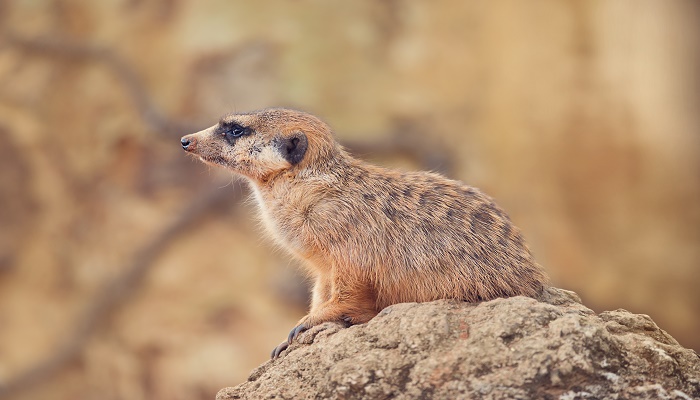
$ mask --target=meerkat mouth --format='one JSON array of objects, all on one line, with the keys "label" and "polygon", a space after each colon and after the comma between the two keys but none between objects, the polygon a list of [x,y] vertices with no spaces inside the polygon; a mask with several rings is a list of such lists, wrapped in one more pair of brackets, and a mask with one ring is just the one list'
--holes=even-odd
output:
[{"label": "meerkat mouth", "polygon": [[207,157],[200,155],[195,155],[201,161],[207,164],[228,169],[232,168],[235,164],[219,156],[211,157]]},{"label": "meerkat mouth", "polygon": [[225,166],[225,164],[222,164],[223,159],[220,158],[222,157],[215,157],[211,158],[200,154],[197,154],[196,151],[190,150],[186,150],[188,155],[193,158],[196,159],[201,162],[209,165],[220,166]]}]

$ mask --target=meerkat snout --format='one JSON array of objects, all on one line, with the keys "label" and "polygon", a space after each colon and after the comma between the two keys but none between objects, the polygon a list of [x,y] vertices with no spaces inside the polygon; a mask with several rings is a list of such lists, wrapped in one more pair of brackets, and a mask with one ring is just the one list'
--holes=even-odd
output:
[{"label": "meerkat snout", "polygon": [[181,138],[181,142],[182,148],[186,151],[193,151],[196,145],[196,139],[195,139],[189,136],[191,135],[186,135]]}]

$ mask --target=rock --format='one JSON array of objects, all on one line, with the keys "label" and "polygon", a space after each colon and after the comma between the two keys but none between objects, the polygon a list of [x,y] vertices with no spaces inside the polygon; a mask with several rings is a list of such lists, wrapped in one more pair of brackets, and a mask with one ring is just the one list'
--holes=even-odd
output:
[{"label": "rock", "polygon": [[300,336],[300,343],[293,344],[279,359],[270,361],[255,369],[246,383],[222,390],[217,395],[217,400],[240,399],[384,399],[388,398],[443,399],[475,398],[484,399],[700,399],[700,358],[696,352],[682,347],[647,316],[632,314],[622,309],[598,314],[583,306],[575,293],[550,287],[538,300],[525,297],[506,298],[480,303],[466,303],[444,300],[427,303],[407,303],[390,306],[369,322],[345,329],[330,323],[315,327]]}]

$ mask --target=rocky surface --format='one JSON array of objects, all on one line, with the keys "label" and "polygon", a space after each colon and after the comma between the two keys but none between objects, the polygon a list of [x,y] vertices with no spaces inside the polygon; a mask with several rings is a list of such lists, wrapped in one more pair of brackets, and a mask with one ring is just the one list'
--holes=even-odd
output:
[{"label": "rocky surface", "polygon": [[241,399],[308,399],[465,398],[496,399],[700,399],[700,358],[696,352],[682,347],[647,316],[620,310],[597,313],[583,306],[575,293],[551,288],[539,300],[523,297],[507,298],[476,304],[448,301],[398,304],[387,308],[369,323],[344,329],[334,324],[325,324],[302,334],[299,343],[292,345],[279,359],[268,362],[253,371],[247,382],[235,387],[221,389],[216,400]]}]

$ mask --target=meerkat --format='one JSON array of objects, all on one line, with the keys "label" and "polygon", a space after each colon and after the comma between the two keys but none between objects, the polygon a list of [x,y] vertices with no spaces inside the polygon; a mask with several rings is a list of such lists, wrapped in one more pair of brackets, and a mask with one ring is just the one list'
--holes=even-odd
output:
[{"label": "meerkat", "polygon": [[366,323],[387,306],[403,302],[424,302],[442,299],[456,299],[473,302],[520,295],[536,297],[547,284],[548,278],[544,271],[534,260],[519,230],[492,199],[477,189],[432,172],[405,172],[378,167],[356,159],[337,143],[329,126],[311,114],[287,109],[266,109],[247,113],[225,115],[216,125],[181,138],[182,148],[206,163],[223,167],[248,179],[267,232],[285,249],[300,261],[314,281],[310,310],[291,331],[286,341],[273,349],[272,358],[276,358],[303,331],[327,321],[337,321],[349,325]]}]

